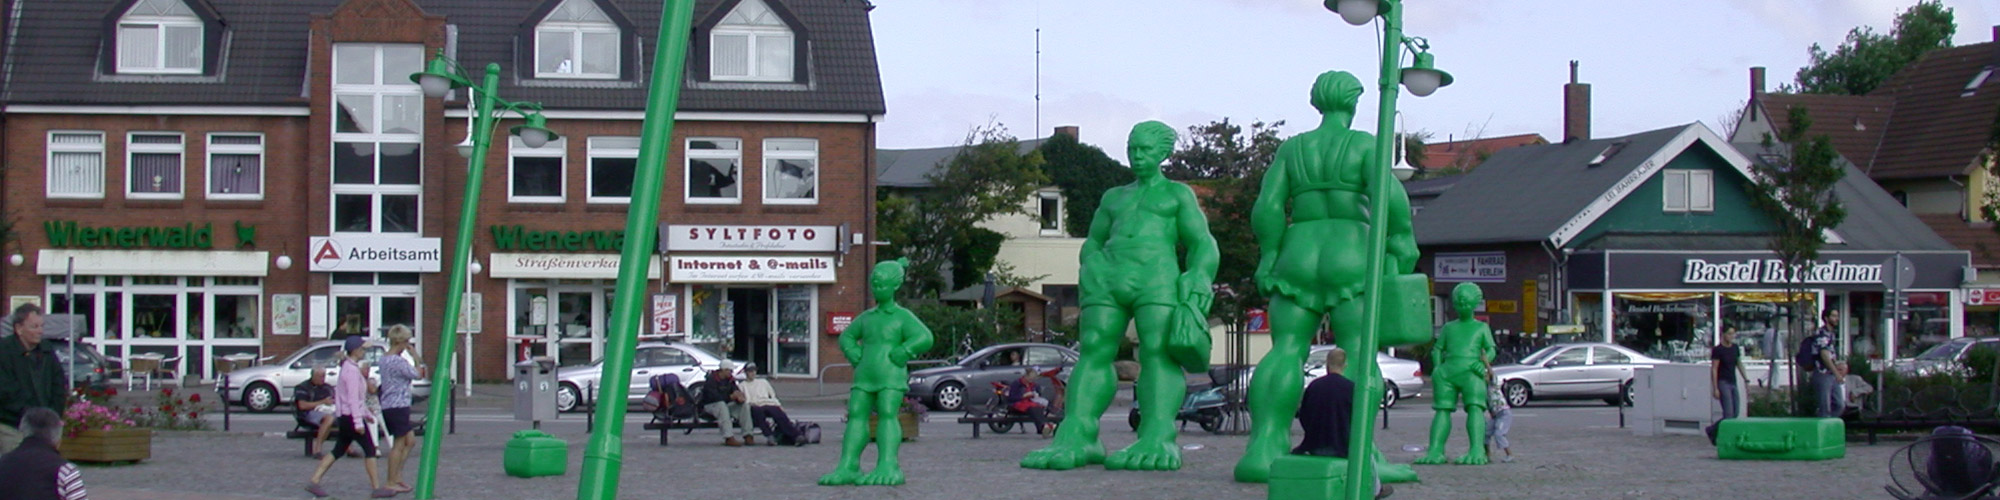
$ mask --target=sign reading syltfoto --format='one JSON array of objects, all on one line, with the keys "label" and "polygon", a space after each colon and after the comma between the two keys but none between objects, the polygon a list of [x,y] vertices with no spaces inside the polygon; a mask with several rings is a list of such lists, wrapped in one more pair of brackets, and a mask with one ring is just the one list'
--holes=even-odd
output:
[{"label": "sign reading syltfoto", "polygon": [[332,237],[311,237],[308,249],[309,270],[315,272],[438,272],[442,266],[440,238],[336,236]]},{"label": "sign reading syltfoto", "polygon": [[699,251],[771,251],[794,252],[838,252],[839,231],[837,226],[726,225],[664,225],[661,230],[662,246],[666,252]]},{"label": "sign reading syltfoto", "polygon": [[680,283],[832,283],[837,279],[833,257],[797,257],[675,256],[670,258],[669,266],[671,282]]}]

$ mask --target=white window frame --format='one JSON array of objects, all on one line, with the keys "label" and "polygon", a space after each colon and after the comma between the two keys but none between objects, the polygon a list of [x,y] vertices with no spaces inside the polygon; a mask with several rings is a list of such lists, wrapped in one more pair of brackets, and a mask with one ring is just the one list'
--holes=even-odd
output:
[{"label": "white window frame", "polygon": [[[744,193],[743,146],[746,140],[733,137],[690,137],[684,141],[685,158],[683,165],[684,198],[688,204],[740,204]],[[692,183],[693,164],[695,159],[725,159],[734,160],[737,171],[735,197],[705,197],[697,198],[692,196]],[[693,142],[702,140],[735,141],[738,147],[734,150],[699,150],[692,148]]]},{"label": "white window frame", "polygon": [[[1036,222],[1042,236],[1065,236],[1064,229],[1064,210],[1065,200],[1060,191],[1047,190],[1038,192],[1036,211],[1038,216]],[[1043,213],[1042,205],[1050,200],[1055,200],[1056,208],[1053,215],[1054,227],[1050,228],[1045,221],[1051,218],[1048,214]]]},{"label": "white window frame", "polygon": [[1707,170],[1669,169],[1662,172],[1663,211],[1670,213],[1709,212],[1714,211],[1713,172]]},{"label": "white window frame", "polygon": [[[329,169],[328,180],[332,196],[328,197],[329,208],[328,229],[333,235],[402,235],[417,236],[423,234],[424,205],[428,202],[422,194],[426,175],[423,159],[423,119],[416,120],[414,132],[387,133],[380,128],[384,115],[385,97],[414,97],[418,106],[422,105],[421,88],[406,78],[407,74],[385,68],[385,51],[391,47],[416,48],[419,55],[418,64],[422,63],[423,46],[413,44],[336,43],[333,47],[336,54],[329,77],[332,88],[329,97],[331,107],[339,107],[338,97],[342,95],[371,95],[373,109],[370,118],[374,120],[373,132],[338,132],[339,110],[327,114],[333,130],[329,162],[334,161],[341,143],[371,143],[377,150],[373,184],[337,183],[337,169]],[[416,144],[419,149],[417,153],[419,180],[416,184],[381,184],[380,149],[384,144]],[[341,58],[337,54],[343,47],[364,47],[373,49],[374,79],[369,84],[339,82]],[[382,231],[383,201],[384,196],[415,196],[417,201],[414,232],[386,232]],[[365,195],[371,199],[370,226],[369,231],[343,231],[339,229],[337,217],[340,195]]]},{"label": "white window frame", "polygon": [[[789,82],[795,80],[798,57],[803,56],[797,48],[797,34],[788,27],[780,26],[737,24],[719,24],[711,30],[709,43],[710,79],[716,81]],[[717,72],[720,45],[715,39],[724,36],[743,36],[747,38],[746,48],[745,75],[727,75]],[[774,43],[782,36],[782,43],[790,45],[791,59],[785,67],[785,74],[773,75],[760,74],[759,46],[765,43]],[[735,8],[740,9],[756,0],[745,0]],[[766,9],[771,9],[768,3],[758,2]]]},{"label": "white window frame", "polygon": [[[817,138],[787,137],[785,138],[768,138],[763,141],[763,158],[762,186],[764,192],[763,203],[773,205],[817,205],[822,192],[819,190],[821,165],[819,154],[819,142]],[[779,198],[772,196],[771,190],[776,184],[772,181],[778,178],[776,171],[780,160],[811,160],[813,167],[812,175],[813,195],[807,198]],[[812,146],[811,151],[789,150],[776,150],[776,145],[785,142],[809,142]]]},{"label": "white window frame", "polygon": [[[632,199],[628,196],[621,197],[611,196],[596,196],[595,185],[596,176],[596,159],[633,159],[635,164],[635,178],[637,171],[636,161],[639,151],[639,138],[635,136],[597,136],[588,138],[586,182],[586,202],[594,204],[629,204]],[[631,147],[625,147],[622,143],[629,143]]]},{"label": "white window frame", "polygon": [[[562,203],[566,200],[567,176],[566,147],[567,137],[558,138],[545,144],[540,148],[528,148],[519,137],[509,135],[509,174],[507,180],[508,200],[512,203]],[[521,158],[556,158],[558,161],[557,196],[544,196],[522,195],[514,192],[515,183],[514,178],[518,174],[516,162]]]},{"label": "white window frame", "polygon": [[[262,200],[267,189],[265,145],[264,134],[257,132],[215,132],[207,135],[207,140],[204,183],[208,198],[216,200]],[[214,189],[215,163],[215,155],[253,155],[257,157],[257,177],[258,192],[254,193],[219,192]],[[219,144],[215,141],[217,137],[243,137],[254,138],[258,141],[255,145],[244,144]]]},{"label": "white window frame", "polygon": [[[118,73],[143,74],[201,74],[206,57],[206,38],[205,27],[198,16],[167,16],[146,14],[142,15],[128,13],[119,20],[116,27],[117,46],[115,55]],[[186,68],[167,67],[168,30],[192,28],[196,34],[194,66]],[[128,28],[148,28],[155,29],[153,40],[153,66],[127,66],[125,55]],[[135,9],[140,5],[134,4]]]},{"label": "white window frame", "polygon": [[[536,78],[584,79],[617,79],[619,74],[618,68],[622,59],[622,46],[621,33],[615,25],[609,24],[566,22],[545,22],[538,26],[535,33]],[[567,33],[570,37],[570,51],[569,58],[573,72],[542,72],[540,43],[544,34],[558,34]],[[583,40],[586,34],[607,34],[613,37],[612,51],[608,56],[614,69],[608,73],[586,73],[582,68],[584,59],[590,55],[585,52]]]},{"label": "white window frame", "polygon": [[[155,131],[134,131],[127,134],[125,162],[125,194],[129,199],[168,200],[182,199],[187,189],[186,182],[186,172],[185,135],[179,132]],[[134,177],[137,171],[135,163],[136,157],[142,154],[171,154],[177,157],[177,167],[172,171],[179,176],[178,183],[179,189],[172,192],[148,192],[136,191],[133,187],[142,181]],[[172,136],[177,141],[173,144],[142,144],[137,141],[138,136]]]},{"label": "white window frame", "polygon": [[1714,212],[1714,172],[1709,170],[1694,170],[1689,172],[1689,210],[1697,212]]},{"label": "white window frame", "polygon": [[[105,133],[101,131],[71,130],[52,130],[47,133],[47,151],[45,155],[45,188],[46,196],[51,199],[104,199],[104,185],[107,174],[107,165],[105,147]],[[76,192],[58,191],[58,175],[50,169],[54,169],[56,155],[61,153],[78,154],[96,154],[98,161],[93,192],[80,191]],[[94,144],[57,143],[55,139],[60,135],[94,136],[96,140]],[[89,180],[73,181],[77,184],[89,184]]]},{"label": "white window frame", "polygon": [[382,340],[387,327],[392,325],[383,322],[383,298],[413,298],[414,323],[409,325],[413,332],[412,345],[420,348],[425,314],[425,301],[422,291],[422,281],[418,284],[330,284],[328,288],[328,316],[333,324],[328,326],[328,334],[332,334],[341,322],[338,306],[341,298],[354,298],[366,300],[368,304],[368,317],[361,320],[367,337],[378,341]]}]

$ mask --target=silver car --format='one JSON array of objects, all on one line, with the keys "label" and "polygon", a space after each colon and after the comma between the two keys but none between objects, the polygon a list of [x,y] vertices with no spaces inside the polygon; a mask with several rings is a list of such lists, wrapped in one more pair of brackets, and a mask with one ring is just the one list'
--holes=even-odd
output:
[{"label": "silver car", "polygon": [[[316,366],[327,367],[327,383],[336,383],[339,372],[339,358],[343,341],[320,341],[307,346],[278,362],[236,370],[228,373],[223,381],[227,386],[226,398],[230,403],[239,404],[252,411],[259,412],[273,411],[291,402],[292,389],[310,378],[311,369]],[[364,360],[369,366],[369,378],[379,380],[374,362],[386,352],[386,347],[378,343],[371,343],[365,348]],[[422,401],[430,395],[431,383],[427,380],[413,381],[411,392],[413,401]]]},{"label": "silver car", "polygon": [[1534,400],[1585,399],[1601,399],[1612,405],[1629,404],[1633,397],[1631,381],[1636,367],[1670,363],[1665,360],[1650,357],[1621,346],[1605,343],[1565,343],[1546,347],[1523,358],[1519,364],[1499,365],[1492,369],[1510,406],[1520,406]]},{"label": "silver car", "polygon": [[[1385,392],[1382,402],[1382,407],[1391,408],[1402,398],[1421,396],[1425,385],[1419,362],[1395,357],[1378,352],[1376,357],[1380,371],[1385,381]],[[1305,383],[1310,384],[1313,380],[1326,374],[1326,356],[1336,347],[1328,345],[1313,346],[1308,356],[1305,368]]]},{"label": "silver car", "polygon": [[[677,375],[684,386],[695,391],[707,373],[720,367],[724,359],[704,349],[687,343],[641,342],[634,353],[631,376],[628,383],[628,403],[641,402],[649,390],[649,381],[654,376],[671,373]],[[569,412],[595,400],[601,376],[602,358],[589,364],[559,368],[557,374],[559,384],[556,397],[558,411]],[[745,361],[732,361],[735,376],[741,377]]]}]

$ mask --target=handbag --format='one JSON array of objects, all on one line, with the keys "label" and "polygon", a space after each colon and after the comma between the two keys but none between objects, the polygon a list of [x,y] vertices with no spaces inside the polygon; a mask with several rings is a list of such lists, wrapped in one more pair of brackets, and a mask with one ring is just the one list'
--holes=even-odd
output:
[{"label": "handbag", "polygon": [[1208,370],[1211,351],[1213,344],[1204,313],[1197,311],[1193,304],[1182,302],[1174,307],[1173,317],[1166,341],[1165,350],[1170,359],[1190,373],[1202,373]]}]

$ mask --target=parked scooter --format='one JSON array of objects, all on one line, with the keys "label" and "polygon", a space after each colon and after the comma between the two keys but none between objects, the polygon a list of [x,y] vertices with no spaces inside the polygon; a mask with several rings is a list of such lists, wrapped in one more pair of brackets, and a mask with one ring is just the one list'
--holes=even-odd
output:
[{"label": "parked scooter", "polygon": [[[1230,383],[1248,371],[1237,367],[1217,366],[1210,370],[1210,383],[1205,386],[1190,386],[1175,419],[1181,422],[1183,430],[1187,422],[1196,422],[1203,430],[1213,433],[1221,433],[1228,416],[1227,409],[1233,405],[1240,406],[1243,400],[1241,391],[1233,390]],[[1139,428],[1141,413],[1137,403],[1139,386],[1134,384],[1134,404],[1128,415],[1128,423],[1133,430]],[[1247,381],[1241,386],[1247,388]]]}]

